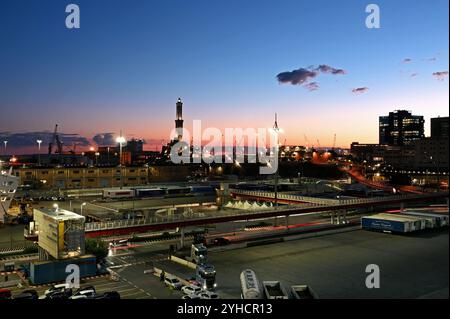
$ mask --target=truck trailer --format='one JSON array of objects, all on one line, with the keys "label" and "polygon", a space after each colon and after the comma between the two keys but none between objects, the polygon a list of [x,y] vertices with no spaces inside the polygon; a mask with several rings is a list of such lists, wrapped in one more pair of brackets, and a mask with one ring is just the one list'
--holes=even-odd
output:
[{"label": "truck trailer", "polygon": [[265,294],[267,299],[289,299],[289,296],[285,289],[279,281],[263,281],[263,285]]},{"label": "truck trailer", "polygon": [[244,299],[263,299],[264,295],[264,293],[258,280],[254,271],[250,269],[243,270],[240,276],[241,286],[242,291],[241,294],[241,298]]},{"label": "truck trailer", "polygon": [[433,218],[435,222],[436,227],[441,227],[448,226],[449,224],[449,216],[448,214],[444,214],[425,212],[406,211],[404,214],[407,215],[421,217],[419,216]]},{"label": "truck trailer", "polygon": [[422,230],[427,228],[427,226],[426,219],[416,216],[409,216],[402,214],[395,214],[381,213],[380,216],[385,216],[408,221],[413,222],[413,230],[417,231],[418,230]]},{"label": "truck trailer", "polygon": [[309,286],[305,285],[293,285],[295,286],[291,286],[291,293],[294,299],[317,299],[317,295],[315,293]]},{"label": "truck trailer", "polygon": [[414,222],[403,219],[396,218],[393,216],[386,216],[374,215],[372,216],[365,216],[361,218],[361,223],[362,229],[379,231],[397,233],[408,233],[416,230],[414,226]]}]

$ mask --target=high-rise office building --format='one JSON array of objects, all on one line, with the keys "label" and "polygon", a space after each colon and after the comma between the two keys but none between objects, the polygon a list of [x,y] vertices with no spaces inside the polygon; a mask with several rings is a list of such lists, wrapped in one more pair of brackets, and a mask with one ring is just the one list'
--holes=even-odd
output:
[{"label": "high-rise office building", "polygon": [[398,110],[393,112],[390,112],[388,116],[380,116],[379,121],[379,143],[382,144],[393,145],[398,146],[411,145],[416,141],[424,138],[424,120],[423,116],[412,115],[411,112],[404,110]]},{"label": "high-rise office building", "polygon": [[449,117],[440,117],[436,118],[431,118],[431,138],[448,138],[449,136]]}]

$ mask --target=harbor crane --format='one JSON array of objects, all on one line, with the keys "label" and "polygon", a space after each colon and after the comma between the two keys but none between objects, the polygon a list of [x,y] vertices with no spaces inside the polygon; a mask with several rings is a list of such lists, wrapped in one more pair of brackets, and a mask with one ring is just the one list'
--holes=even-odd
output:
[{"label": "harbor crane", "polygon": [[61,141],[60,140],[58,133],[58,124],[56,124],[55,127],[51,142],[49,144],[48,152],[49,156],[53,151],[53,147],[56,146],[56,148],[55,153],[60,154],[64,153],[63,152],[63,145]]}]

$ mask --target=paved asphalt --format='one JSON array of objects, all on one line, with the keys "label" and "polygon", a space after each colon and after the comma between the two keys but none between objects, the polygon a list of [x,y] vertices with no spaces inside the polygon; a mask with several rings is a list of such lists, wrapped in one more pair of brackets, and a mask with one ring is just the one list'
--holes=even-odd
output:
[{"label": "paved asphalt", "polygon": [[[281,243],[209,254],[209,261],[216,266],[218,286],[228,294],[237,297],[240,293],[239,275],[241,271],[247,268],[253,269],[260,280],[280,280],[286,285],[309,284],[320,298],[449,298],[449,234],[447,229],[406,236],[371,232],[361,230]],[[381,272],[381,284],[379,289],[368,289],[365,285],[366,274],[365,269],[368,264],[378,264]]]},{"label": "paved asphalt", "polygon": [[[217,272],[218,293],[223,298],[240,298],[239,276],[241,271],[247,268],[253,269],[260,280],[279,280],[286,286],[301,284],[307,284],[313,288],[320,298],[449,298],[449,290],[448,269],[449,265],[449,233],[448,228],[435,231],[429,231],[406,236],[372,232],[360,230],[291,241],[249,248],[233,249],[218,252],[210,251],[208,261],[215,265]],[[179,298],[180,294],[167,289],[155,278],[150,275],[144,275],[143,271],[150,267],[145,263],[151,261],[155,262],[165,259],[167,243],[159,243],[150,246],[126,249],[117,253],[119,255],[109,259],[117,265],[124,265],[119,271],[121,278],[128,280],[138,287],[158,298]],[[365,285],[366,276],[365,269],[368,264],[378,264],[381,272],[381,289],[368,289]]]}]

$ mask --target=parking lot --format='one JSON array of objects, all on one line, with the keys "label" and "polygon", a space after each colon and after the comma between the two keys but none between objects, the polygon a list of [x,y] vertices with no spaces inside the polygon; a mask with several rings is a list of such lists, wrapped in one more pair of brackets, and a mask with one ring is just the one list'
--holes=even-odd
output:
[{"label": "parking lot", "polygon": [[[120,295],[122,299],[151,299],[154,297],[152,295],[128,281],[121,279],[117,281],[113,280],[108,276],[103,276],[90,279],[83,279],[80,284],[81,287],[85,286],[90,285],[94,286],[98,295],[111,291],[117,291]],[[8,287],[12,292],[13,296],[19,294],[22,290],[32,289],[36,290],[40,297],[51,285],[34,286],[30,285],[30,286],[20,288],[14,287]]]}]

